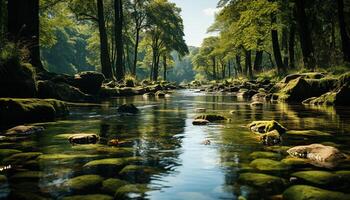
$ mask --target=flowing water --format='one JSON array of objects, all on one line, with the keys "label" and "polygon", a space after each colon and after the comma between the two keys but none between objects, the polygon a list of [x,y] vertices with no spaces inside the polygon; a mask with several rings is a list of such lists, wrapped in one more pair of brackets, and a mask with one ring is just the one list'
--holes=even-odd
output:
[{"label": "flowing water", "polygon": [[[291,174],[298,171],[313,170],[331,171],[350,170],[349,163],[344,163],[332,169],[322,168],[306,164],[301,166],[285,165],[279,170],[256,168],[251,163],[254,159],[263,158],[279,161],[287,157],[283,150],[296,145],[316,143],[322,143],[335,146],[346,153],[350,153],[350,108],[337,108],[307,107],[300,105],[274,104],[266,104],[261,108],[252,108],[249,102],[229,94],[203,94],[188,90],[178,91],[165,99],[145,98],[141,96],[121,98],[103,102],[101,106],[79,107],[71,108],[71,113],[68,118],[55,122],[39,124],[46,128],[43,133],[28,140],[0,143],[1,152],[10,151],[7,149],[15,149],[19,152],[39,152],[18,157],[1,154],[0,176],[4,181],[0,182],[0,199],[37,199],[41,198],[56,199],[77,195],[102,194],[98,196],[75,196],[82,199],[101,199],[111,197],[130,199],[237,199],[241,196],[250,199],[261,199],[280,194],[289,187]],[[283,146],[271,148],[264,147],[248,129],[246,125],[255,120],[273,120],[277,120],[290,130],[317,130],[332,134],[327,136],[284,138]],[[206,126],[193,126],[192,121],[197,114],[195,108],[205,108],[207,112],[224,115],[231,120]],[[260,173],[282,178],[284,184],[265,185],[258,185],[252,181],[244,182],[238,178],[243,173]],[[98,144],[82,145],[71,145],[66,138],[73,133],[97,133],[101,138]],[[136,115],[119,115],[116,108],[123,103],[133,103],[142,111]],[[86,164],[91,161],[118,157],[120,162],[90,166]],[[340,187],[331,187],[325,183],[317,186],[336,191],[346,191],[350,183],[345,183]],[[109,147],[106,142],[111,139],[117,139],[126,143],[118,147]],[[97,175],[89,178],[83,175]],[[305,184],[314,185],[313,183],[303,182]]]}]

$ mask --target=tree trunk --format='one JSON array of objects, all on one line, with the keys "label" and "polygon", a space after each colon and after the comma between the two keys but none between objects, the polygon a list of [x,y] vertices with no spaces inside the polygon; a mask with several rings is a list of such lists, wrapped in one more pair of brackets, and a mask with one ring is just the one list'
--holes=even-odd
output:
[{"label": "tree trunk", "polygon": [[246,74],[249,79],[252,79],[253,77],[252,67],[251,54],[251,50],[246,50],[245,53],[246,54],[245,63],[246,67],[245,65]]},{"label": "tree trunk", "polygon": [[167,79],[167,56],[165,55],[163,55],[163,71],[164,73],[163,78],[165,82]]},{"label": "tree trunk", "polygon": [[153,81],[157,81],[158,79],[159,68],[160,56],[157,51],[155,58],[155,62],[153,74]]},{"label": "tree trunk", "polygon": [[39,32],[39,0],[8,0],[8,30],[9,40],[15,42],[21,42],[21,45],[25,45],[29,51],[29,55],[30,63],[34,66],[37,71],[45,71],[40,59]]},{"label": "tree trunk", "polygon": [[212,62],[213,66],[213,79],[216,80],[216,76],[217,78],[216,73],[216,60],[214,56],[212,59],[213,64]]},{"label": "tree trunk", "polygon": [[339,22],[340,32],[342,43],[342,48],[344,59],[344,61],[349,62],[350,62],[350,37],[348,32],[347,34],[346,25],[346,24],[344,12],[344,4],[343,0],[337,0],[338,8],[338,14]]},{"label": "tree trunk", "polygon": [[115,14],[115,30],[116,50],[116,79],[119,81],[123,80],[125,71],[124,73],[123,58],[123,11],[122,0],[114,0]]},{"label": "tree trunk", "polygon": [[237,71],[242,74],[243,70],[242,72],[241,58],[240,55],[236,55],[236,59]]},{"label": "tree trunk", "polygon": [[104,12],[103,0],[97,0],[98,21],[99,32],[100,36],[100,56],[102,72],[107,79],[109,79],[113,78],[112,68],[110,58],[109,52],[108,41],[105,23]]},{"label": "tree trunk", "polygon": [[295,0],[296,4],[296,18],[298,23],[300,40],[302,51],[304,64],[308,69],[313,70],[314,70],[316,66],[316,62],[314,56],[314,52],[312,40],[310,31],[308,25],[308,19],[305,12],[305,4],[304,6],[305,1],[303,0]]},{"label": "tree trunk", "polygon": [[284,69],[287,69],[289,65],[288,50],[288,33],[287,28],[283,28],[282,31],[282,51],[283,63]]},{"label": "tree trunk", "polygon": [[228,64],[228,77],[231,77],[231,62],[229,59]]},{"label": "tree trunk", "polygon": [[132,74],[136,79],[136,72],[138,57],[138,49],[139,43],[140,37],[139,39],[140,31],[142,29],[138,28],[137,27],[136,32],[135,44],[134,55],[134,60]]},{"label": "tree trunk", "polygon": [[[272,29],[271,32],[272,41],[273,49],[274,56],[278,72],[279,73],[283,72],[284,70],[284,68],[281,54],[279,42],[278,35],[278,31],[274,29]],[[275,14],[272,14],[271,16],[271,20],[272,24],[275,24],[277,20]]]},{"label": "tree trunk", "polygon": [[296,68],[295,67],[295,48],[294,50],[295,46],[295,24],[293,23],[290,25],[289,38],[288,50],[289,56],[289,67],[292,69]]},{"label": "tree trunk", "polygon": [[264,51],[256,51],[256,54],[254,64],[254,70],[258,72],[261,71],[262,67],[261,64],[262,66],[263,52]]}]

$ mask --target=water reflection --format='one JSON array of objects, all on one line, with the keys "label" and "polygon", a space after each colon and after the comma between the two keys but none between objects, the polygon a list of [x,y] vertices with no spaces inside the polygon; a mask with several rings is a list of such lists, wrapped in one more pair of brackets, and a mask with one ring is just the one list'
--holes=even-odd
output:
[{"label": "water reflection", "polygon": [[[90,194],[109,195],[106,197],[152,199],[236,199],[240,197],[253,198],[265,198],[281,193],[287,186],[282,185],[274,191],[267,190],[252,183],[241,181],[239,177],[250,173],[270,175],[288,181],[292,173],[301,170],[324,170],[311,165],[303,168],[286,167],[286,170],[257,170],[251,163],[260,156],[281,168],[281,160],[287,158],[283,151],[276,151],[263,147],[249,131],[246,126],[250,121],[275,119],[291,130],[316,130],[328,132],[331,136],[314,138],[306,137],[286,139],[280,149],[290,146],[315,143],[326,143],[336,146],[345,152],[349,152],[350,108],[332,108],[310,107],[299,105],[275,104],[266,104],[261,108],[251,107],[249,102],[231,95],[214,94],[206,95],[189,91],[180,91],[169,98],[163,99],[136,97],[120,98],[105,102],[100,107],[72,108],[72,115],[65,121],[41,124],[47,129],[43,135],[19,142],[12,142],[1,144],[0,149],[15,149],[19,152],[32,152],[18,157],[1,157],[1,164],[5,166],[11,164],[11,169],[0,171],[8,178],[0,188],[0,199],[6,199],[6,194],[12,199],[61,198],[74,195]],[[204,108],[210,113],[224,114],[230,121],[220,124],[212,124],[208,126],[192,126],[192,119],[196,116],[195,108]],[[66,140],[69,135],[82,132],[98,134],[101,138],[98,144],[73,146]],[[134,103],[142,112],[137,115],[119,115],[116,108],[123,103]],[[106,144],[111,138],[126,142],[124,146],[110,147]],[[350,170],[349,165],[343,165],[333,170]],[[205,145],[204,141],[210,141],[210,145]]]}]

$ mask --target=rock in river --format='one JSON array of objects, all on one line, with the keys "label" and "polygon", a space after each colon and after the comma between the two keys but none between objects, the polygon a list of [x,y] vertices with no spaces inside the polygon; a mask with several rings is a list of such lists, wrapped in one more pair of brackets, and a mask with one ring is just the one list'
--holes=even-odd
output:
[{"label": "rock in river", "polygon": [[226,120],[226,118],[224,116],[212,114],[205,114],[207,115],[202,115],[195,117],[195,120],[206,120],[210,122],[214,122],[219,121]]},{"label": "rock in river", "polygon": [[99,140],[99,136],[95,134],[87,133],[83,133],[79,134],[75,134],[69,137],[68,139],[71,144],[95,144]]},{"label": "rock in river", "polygon": [[202,125],[206,125],[211,122],[207,121],[209,120],[201,119],[196,119],[191,123],[194,125],[200,125],[198,126]]},{"label": "rock in river", "polygon": [[272,121],[255,121],[249,124],[248,126],[250,129],[252,131],[256,133],[266,133],[270,132],[274,130],[276,130],[281,134],[285,133],[287,129],[280,124],[276,121],[274,120],[270,120]]},{"label": "rock in river", "polygon": [[294,185],[289,188],[283,192],[283,199],[286,200],[331,200],[329,199],[336,200],[346,200],[350,199],[350,195],[339,192],[331,191],[305,185]]},{"label": "rock in river", "polygon": [[336,162],[340,160],[346,159],[346,158],[345,154],[341,153],[337,148],[320,144],[310,144],[312,145],[302,146],[297,146],[292,148],[287,151],[291,156],[296,157],[303,158],[307,158],[307,159],[319,162]]},{"label": "rock in river", "polygon": [[124,104],[120,106],[117,111],[120,113],[124,113],[137,114],[139,111],[139,109],[135,106],[132,104]]},{"label": "rock in river", "polygon": [[31,135],[36,133],[40,133],[44,131],[44,127],[38,126],[31,126],[19,125],[21,126],[17,126],[10,129],[5,132],[6,135]]}]

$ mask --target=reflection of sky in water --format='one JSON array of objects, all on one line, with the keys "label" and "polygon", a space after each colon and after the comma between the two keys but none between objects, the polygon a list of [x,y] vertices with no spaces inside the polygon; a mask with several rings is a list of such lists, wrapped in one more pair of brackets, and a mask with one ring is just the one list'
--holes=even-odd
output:
[{"label": "reflection of sky in water", "polygon": [[[159,99],[149,98],[145,100],[142,96],[116,99],[105,103],[103,107],[73,108],[70,117],[64,121],[44,124],[47,128],[44,134],[33,143],[29,142],[30,147],[24,150],[39,151],[47,154],[91,155],[95,157],[53,161],[40,163],[40,170],[45,176],[33,184],[39,185],[41,189],[54,197],[62,197],[57,188],[70,178],[87,173],[82,166],[91,160],[105,158],[116,158],[122,156],[139,156],[143,158],[139,164],[161,169],[161,171],[144,180],[152,188],[159,189],[146,193],[150,199],[236,199],[239,191],[240,195],[249,194],[251,188],[244,186],[234,189],[239,173],[239,164],[249,165],[251,159],[249,155],[255,151],[264,151],[263,146],[257,142],[245,125],[255,120],[269,120],[274,119],[290,129],[317,129],[338,135],[342,137],[332,137],[332,142],[342,145],[342,149],[349,150],[348,146],[350,127],[350,114],[349,109],[332,109],[310,108],[300,105],[272,104],[265,104],[262,109],[253,108],[249,106],[250,102],[246,102],[233,96],[205,95],[186,90],[178,93],[167,99]],[[104,137],[98,145],[72,146],[65,140],[59,140],[55,136],[59,134],[81,133],[82,132],[92,132]],[[231,121],[218,124],[211,124],[207,126],[192,126],[192,120],[199,113],[195,113],[196,108],[204,108],[209,112],[224,114]],[[117,138],[123,140],[131,140],[132,144],[124,153],[108,152],[105,145],[110,138]],[[121,115],[116,112],[117,106],[126,102],[135,104],[142,112],[138,115]],[[286,141],[284,145],[292,145],[315,142],[314,141]],[[117,171],[112,171],[103,178],[119,178]],[[7,192],[9,187],[0,187],[0,196]],[[204,140],[211,140],[211,145],[203,145]],[[136,177],[127,177],[132,181],[138,181]],[[228,114],[233,110],[233,114]]]}]

